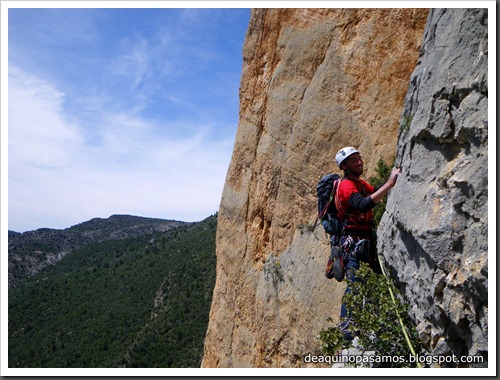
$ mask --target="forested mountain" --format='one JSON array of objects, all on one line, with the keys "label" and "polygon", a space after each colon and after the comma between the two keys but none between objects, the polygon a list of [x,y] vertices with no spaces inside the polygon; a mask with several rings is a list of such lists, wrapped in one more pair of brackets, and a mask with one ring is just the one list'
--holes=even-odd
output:
[{"label": "forested mountain", "polygon": [[[163,231],[152,231],[142,225],[143,233],[138,233],[139,227],[128,237],[123,236],[123,231],[132,229],[126,219],[118,216],[105,221],[96,219],[70,228],[75,248],[53,265],[49,265],[9,290],[9,367],[193,367],[200,367],[215,277],[215,238],[217,214],[197,223],[187,224],[180,223]],[[54,237],[47,244],[54,246],[64,244]],[[78,241],[78,236],[85,236],[89,240],[82,243]],[[101,240],[105,234],[116,238]],[[104,234],[103,225],[109,229]],[[26,234],[14,236],[13,240]],[[24,246],[30,245],[26,240]]]},{"label": "forested mountain", "polygon": [[74,250],[92,243],[133,237],[150,233],[170,230],[186,223],[172,220],[167,220],[125,215],[113,215],[107,219],[95,218],[63,230],[43,228],[23,233],[9,231],[9,287],[14,286],[25,279],[37,273],[46,266],[56,263],[69,253]]}]

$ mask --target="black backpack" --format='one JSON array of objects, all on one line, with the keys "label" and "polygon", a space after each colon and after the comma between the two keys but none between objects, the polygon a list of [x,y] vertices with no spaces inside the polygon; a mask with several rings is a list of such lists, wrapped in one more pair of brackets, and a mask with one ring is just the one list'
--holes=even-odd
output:
[{"label": "black backpack", "polygon": [[334,199],[338,184],[340,183],[340,176],[336,174],[329,174],[322,177],[316,186],[318,202],[318,218],[326,233],[331,236],[331,244],[336,245],[340,243],[340,238],[342,233],[343,225],[339,219]]}]

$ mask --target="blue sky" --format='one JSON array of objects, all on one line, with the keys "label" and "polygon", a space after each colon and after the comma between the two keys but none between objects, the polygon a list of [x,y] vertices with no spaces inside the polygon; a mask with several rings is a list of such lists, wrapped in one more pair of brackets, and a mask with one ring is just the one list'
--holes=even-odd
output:
[{"label": "blue sky", "polygon": [[201,220],[217,211],[233,147],[238,121],[238,91],[241,73],[243,43],[250,15],[250,9],[101,9],[95,8],[77,9],[9,8],[8,17],[8,229],[21,232],[43,227],[65,228],[95,217],[108,217],[113,214],[126,214],[189,221]]}]

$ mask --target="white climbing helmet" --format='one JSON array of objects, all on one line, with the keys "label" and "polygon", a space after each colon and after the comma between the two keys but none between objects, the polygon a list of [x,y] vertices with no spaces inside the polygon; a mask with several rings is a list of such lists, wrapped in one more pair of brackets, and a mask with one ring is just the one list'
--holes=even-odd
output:
[{"label": "white climbing helmet", "polygon": [[353,154],[355,153],[359,153],[360,152],[353,147],[344,147],[336,154],[335,159],[338,166],[340,168],[341,163],[348,157]]}]

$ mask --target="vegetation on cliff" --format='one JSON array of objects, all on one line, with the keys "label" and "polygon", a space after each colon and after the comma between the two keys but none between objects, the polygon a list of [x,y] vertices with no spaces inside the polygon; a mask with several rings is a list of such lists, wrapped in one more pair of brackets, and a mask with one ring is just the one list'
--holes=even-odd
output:
[{"label": "vegetation on cliff", "polygon": [[[375,363],[374,366],[393,367],[406,367],[415,366],[415,363],[410,363],[410,355],[421,351],[421,344],[413,322],[409,317],[407,311],[407,305],[397,298],[393,300],[390,294],[389,285],[383,275],[376,274],[363,262],[357,273],[357,280],[351,283],[352,293],[345,295],[344,299],[347,309],[350,313],[349,324],[349,330],[355,333],[359,340],[359,345],[368,351],[373,350],[378,357],[386,357],[397,358],[397,360]],[[353,341],[345,339],[342,330],[338,325],[320,331],[319,337],[322,351],[326,354],[331,355],[339,354],[341,350],[353,347]],[[404,332],[400,322],[400,317],[406,331]],[[404,335],[408,334],[409,342]],[[409,343],[414,351],[412,354]]]},{"label": "vegetation on cliff", "polygon": [[[376,187],[380,186],[387,182],[390,176],[391,170],[394,163],[394,159],[389,166],[381,157],[377,162],[376,171],[375,175],[369,178],[369,183]],[[373,210],[373,221],[376,229],[380,221],[385,210],[387,199],[386,195],[381,201]]]}]

